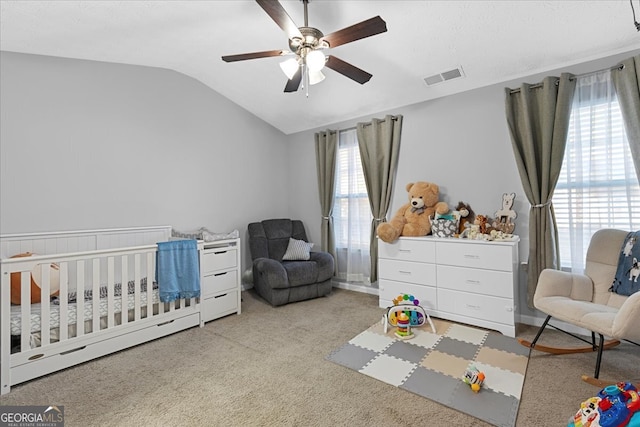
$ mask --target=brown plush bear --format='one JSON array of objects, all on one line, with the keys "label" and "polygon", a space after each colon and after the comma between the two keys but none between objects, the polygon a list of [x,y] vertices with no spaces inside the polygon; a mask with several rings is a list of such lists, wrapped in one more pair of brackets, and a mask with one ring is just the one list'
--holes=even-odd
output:
[{"label": "brown plush bear", "polygon": [[407,183],[406,190],[408,193],[409,201],[400,208],[392,219],[388,222],[380,224],[377,229],[377,233],[380,239],[388,243],[394,242],[399,236],[423,236],[428,235],[431,231],[431,225],[428,217],[434,217],[434,213],[443,214],[447,213],[449,210],[448,204],[444,202],[439,202],[439,188],[437,184],[426,182]]}]

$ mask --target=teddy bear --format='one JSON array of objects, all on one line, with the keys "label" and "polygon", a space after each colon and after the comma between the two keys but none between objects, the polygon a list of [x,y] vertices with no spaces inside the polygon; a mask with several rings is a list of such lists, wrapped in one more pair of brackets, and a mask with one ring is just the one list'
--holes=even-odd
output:
[{"label": "teddy bear", "polygon": [[439,202],[439,189],[438,185],[428,182],[421,181],[414,183],[408,183],[406,186],[409,202],[401,206],[391,220],[380,224],[377,229],[377,233],[380,239],[385,242],[390,243],[394,242],[399,236],[423,236],[428,235],[431,231],[430,217],[434,216],[435,213],[444,214],[449,211],[448,203],[443,202]]}]

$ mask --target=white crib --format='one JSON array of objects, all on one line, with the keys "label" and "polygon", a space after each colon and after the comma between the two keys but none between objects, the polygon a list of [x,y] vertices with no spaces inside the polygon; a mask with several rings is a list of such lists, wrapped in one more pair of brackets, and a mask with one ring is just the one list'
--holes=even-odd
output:
[{"label": "white crib", "polygon": [[[1,285],[0,300],[0,394],[9,393],[11,386],[111,353],[201,324],[199,299],[182,299],[167,303],[160,303],[155,278],[157,242],[170,240],[171,226],[12,235],[0,236],[0,253],[2,257],[0,268]],[[31,304],[32,276],[38,278],[42,296],[42,302]],[[20,283],[20,305],[11,305],[11,276]],[[56,288],[59,282],[59,297],[49,298],[53,284]],[[16,258],[10,256],[30,252],[31,256]]]}]

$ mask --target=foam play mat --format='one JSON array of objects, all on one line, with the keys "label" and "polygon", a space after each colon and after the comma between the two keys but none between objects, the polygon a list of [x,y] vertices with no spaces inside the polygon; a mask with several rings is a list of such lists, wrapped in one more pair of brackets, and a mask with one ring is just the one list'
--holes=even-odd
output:
[{"label": "foam play mat", "polygon": [[[378,322],[327,356],[328,360],[467,414],[497,426],[515,426],[530,350],[519,344],[515,339],[502,334],[433,318],[436,334],[428,327],[411,328],[413,339],[401,339],[396,334],[396,329],[391,327],[385,333],[382,321]],[[485,374],[479,392],[474,392],[468,383],[464,381],[465,374],[474,369]]]}]

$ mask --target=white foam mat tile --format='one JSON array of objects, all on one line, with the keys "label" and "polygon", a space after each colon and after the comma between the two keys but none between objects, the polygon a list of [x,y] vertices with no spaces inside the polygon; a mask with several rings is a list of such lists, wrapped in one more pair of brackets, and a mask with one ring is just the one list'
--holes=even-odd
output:
[{"label": "white foam mat tile", "polygon": [[413,363],[383,354],[375,358],[366,366],[358,371],[360,372],[384,382],[397,386],[402,385],[413,371],[417,365]]},{"label": "white foam mat tile", "polygon": [[462,325],[452,324],[449,328],[444,335],[454,339],[478,345],[482,344],[486,338],[489,332],[478,329],[467,327]]},{"label": "white foam mat tile", "polygon": [[520,399],[521,395],[524,378],[524,375],[502,369],[489,365],[477,362],[473,363],[479,371],[484,372],[485,376],[483,387],[487,387],[497,392]]},{"label": "white foam mat tile", "polygon": [[441,335],[434,334],[430,332],[422,330],[416,330],[414,337],[415,338],[405,341],[411,344],[420,346],[426,348],[433,348],[438,342],[442,337]]},{"label": "white foam mat tile", "polygon": [[395,340],[389,337],[377,334],[366,330],[355,337],[348,342],[351,344],[378,352],[382,351],[392,344]]}]

